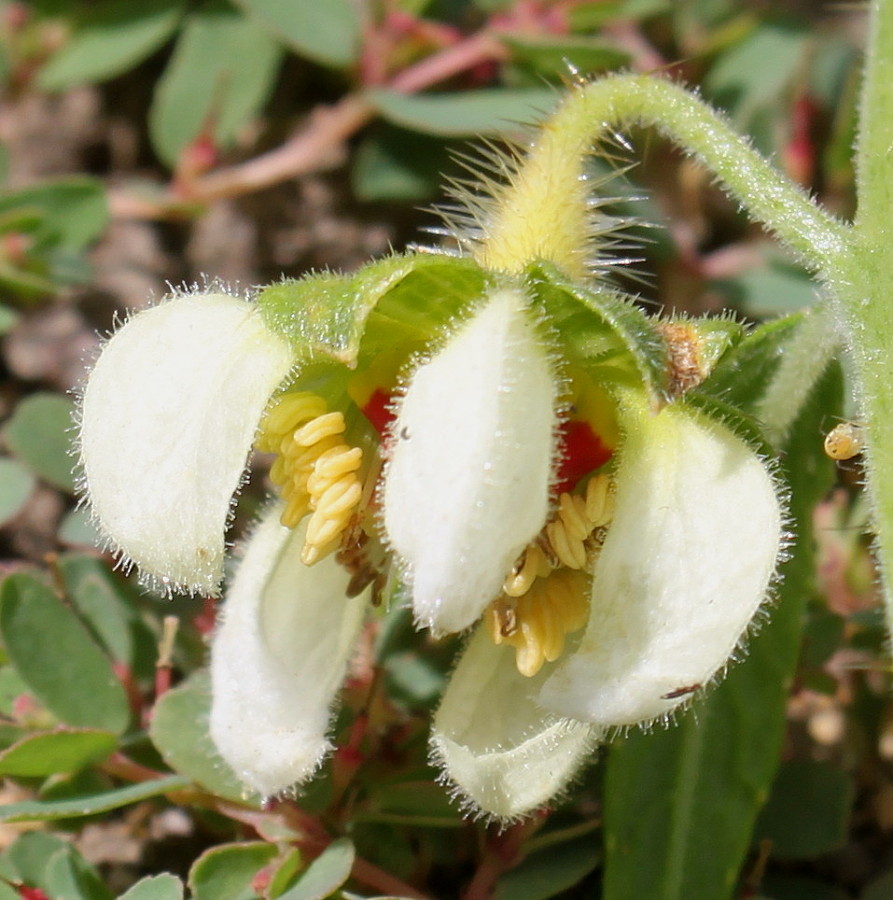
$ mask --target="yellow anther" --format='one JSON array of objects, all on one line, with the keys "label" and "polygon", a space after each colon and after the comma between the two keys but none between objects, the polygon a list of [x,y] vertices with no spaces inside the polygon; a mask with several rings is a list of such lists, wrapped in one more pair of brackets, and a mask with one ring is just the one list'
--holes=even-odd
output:
[{"label": "yellow anther", "polygon": [[276,451],[278,455],[271,468],[270,476],[286,504],[280,520],[287,527],[294,527],[311,512],[301,556],[304,564],[311,565],[337,548],[363,495],[363,487],[358,474],[364,457],[360,448],[348,446],[344,441],[345,421],[342,412],[328,412],[323,398],[307,393],[284,394],[266,416],[257,443],[258,448]]},{"label": "yellow anther", "polygon": [[488,623],[491,636],[496,644],[507,644],[515,648],[517,670],[529,678],[537,673],[545,662],[557,660],[564,650],[566,635],[583,628],[588,616],[588,579],[585,574],[567,569],[553,571],[547,578],[538,579],[524,597],[512,598],[502,595],[488,609]]},{"label": "yellow anther", "polygon": [[599,475],[590,479],[586,493],[586,516],[590,523],[592,529],[606,525],[610,522],[613,516],[615,492],[615,485],[607,475]]},{"label": "yellow anther", "polygon": [[342,412],[332,412],[320,416],[295,431],[293,440],[296,446],[309,447],[314,446],[327,437],[343,434],[346,426]]},{"label": "yellow anther", "polygon": [[528,591],[536,578],[547,576],[552,569],[542,549],[537,544],[531,544],[522,554],[503,586],[504,593],[510,597],[520,597]]},{"label": "yellow anther", "polygon": [[516,651],[516,668],[525,676],[535,675],[546,662],[558,659],[564,650],[566,635],[583,627],[589,617],[588,575],[583,571],[593,560],[603,544],[614,509],[614,485],[609,476],[602,474],[590,479],[584,496],[565,493],[560,494],[555,517],[521,555],[505,581],[502,594],[489,606],[487,623],[494,643],[512,645]]}]

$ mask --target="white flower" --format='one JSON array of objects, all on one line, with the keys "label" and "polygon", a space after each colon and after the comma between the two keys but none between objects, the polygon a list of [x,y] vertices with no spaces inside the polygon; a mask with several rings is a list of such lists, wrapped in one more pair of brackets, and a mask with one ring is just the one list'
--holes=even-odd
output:
[{"label": "white flower", "polygon": [[364,614],[363,591],[377,593],[392,564],[409,592],[416,622],[440,635],[477,625],[446,689],[432,732],[432,755],[468,807],[505,820],[523,815],[559,794],[606,730],[663,718],[721,674],[768,592],[783,537],[783,518],[773,477],[759,453],[727,426],[679,399],[655,412],[643,389],[622,367],[587,370],[562,358],[524,289],[511,284],[489,289],[451,333],[419,360],[395,347],[396,363],[362,357],[350,378],[315,369],[311,394],[284,341],[270,332],[254,306],[224,295],[180,297],[131,319],[106,345],[83,395],[81,453],[90,503],[110,543],[152,576],[194,590],[215,592],[221,574],[227,513],[251,443],[278,454],[270,474],[284,500],[255,530],[230,589],[212,652],[211,732],[219,751],[247,785],[267,796],[307,780],[328,750],[330,713]]},{"label": "white flower", "polygon": [[105,343],[87,382],[81,399],[79,448],[84,490],[96,523],[114,551],[127,561],[135,561],[144,574],[174,588],[216,595],[223,573],[225,529],[262,410],[293,364],[286,342],[266,329],[256,307],[242,299],[220,293],[180,295],[132,317]]}]

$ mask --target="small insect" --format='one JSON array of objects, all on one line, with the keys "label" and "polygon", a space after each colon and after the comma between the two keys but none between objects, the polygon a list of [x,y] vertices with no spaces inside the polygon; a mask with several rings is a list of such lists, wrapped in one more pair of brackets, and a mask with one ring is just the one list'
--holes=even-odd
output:
[{"label": "small insect", "polygon": [[824,451],[829,458],[836,460],[848,460],[860,454],[864,448],[863,431],[862,427],[850,422],[842,422],[835,426],[826,436],[824,442]]},{"label": "small insect", "polygon": [[703,686],[699,683],[695,683],[691,685],[679,687],[669,692],[662,695],[661,699],[671,700],[679,698],[695,692]]}]

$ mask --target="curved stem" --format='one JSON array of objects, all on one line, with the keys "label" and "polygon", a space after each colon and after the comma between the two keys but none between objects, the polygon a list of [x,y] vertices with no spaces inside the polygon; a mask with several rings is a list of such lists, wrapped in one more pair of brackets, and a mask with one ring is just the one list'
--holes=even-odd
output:
[{"label": "curved stem", "polygon": [[547,123],[507,189],[499,198],[499,205],[480,257],[483,264],[514,271],[536,257],[550,259],[574,272],[573,257],[566,249],[586,224],[585,195],[580,183],[584,176],[584,160],[597,140],[612,137],[614,130],[633,125],[653,126],[699,160],[716,175],[720,184],[746,211],[787,245],[806,265],[825,276],[837,267],[847,245],[849,228],[816,205],[799,187],[772,167],[710,107],[681,86],[649,76],[622,75],[591,82],[574,90]]}]

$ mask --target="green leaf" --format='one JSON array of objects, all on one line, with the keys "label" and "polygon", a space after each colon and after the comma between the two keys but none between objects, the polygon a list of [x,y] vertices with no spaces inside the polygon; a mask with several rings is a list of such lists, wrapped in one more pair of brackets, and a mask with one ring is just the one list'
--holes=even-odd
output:
[{"label": "green leaf", "polygon": [[66,724],[122,733],[130,722],[130,711],[125,691],[114,673],[110,662],[75,613],[61,602],[49,588],[26,574],[15,574],[5,579],[0,590],[0,634],[11,662],[33,694]]},{"label": "green leaf", "polygon": [[357,817],[358,821],[379,822],[430,827],[461,827],[464,821],[442,786],[429,781],[369,785],[371,797]]},{"label": "green leaf", "polygon": [[16,325],[20,318],[20,314],[13,308],[0,304],[0,335],[6,334]]},{"label": "green leaf", "polygon": [[566,80],[570,70],[575,69],[585,76],[620,68],[629,63],[629,54],[603,39],[586,37],[516,34],[502,37],[510,51],[512,62],[526,70],[530,79],[538,79],[541,84],[544,78]]},{"label": "green leaf", "polygon": [[518,865],[499,878],[492,900],[547,900],[572,888],[596,867],[601,859],[601,849],[594,835],[589,836],[560,844],[530,855]]},{"label": "green leaf", "polygon": [[282,52],[262,27],[221,2],[212,2],[188,17],[167,68],[158,83],[149,115],[149,128],[153,145],[160,158],[169,165],[175,165],[182,151],[209,126],[216,144],[229,145],[240,130],[263,106],[273,87]]},{"label": "green leaf", "polygon": [[606,775],[604,809],[606,862],[604,900],[720,900],[731,895],[750,840],[751,829],[774,776],[784,730],[787,692],[797,658],[804,605],[813,588],[814,568],[811,515],[815,504],[834,480],[834,472],[815,437],[823,418],[839,408],[841,392],[840,370],[833,365],[811,395],[791,433],[784,460],[786,477],[791,488],[791,512],[797,539],[768,622],[750,641],[746,660],[732,667],[725,680],[672,727],[647,734],[637,732],[610,748]]},{"label": "green leaf", "polygon": [[118,900],[182,900],[184,893],[184,886],[180,879],[173,875],[165,873],[160,875],[150,876],[142,879],[127,890]]},{"label": "green leaf", "polygon": [[80,614],[113,659],[132,665],[134,650],[134,615],[127,603],[127,597],[104,563],[95,558],[76,554],[67,554],[59,559],[58,564],[67,593]]},{"label": "green leaf", "polygon": [[93,548],[102,545],[102,537],[93,523],[92,516],[85,508],[77,507],[64,515],[57,530],[57,538],[64,544],[74,547],[88,547]]},{"label": "green leaf", "polygon": [[327,0],[323,3],[316,0],[291,0],[286,4],[273,0],[235,0],[236,4],[253,15],[268,28],[276,39],[288,45],[300,55],[323,64],[344,69],[354,62],[358,53],[360,37],[360,22],[357,7],[348,0]]},{"label": "green leaf", "polygon": [[441,139],[383,124],[376,132],[363,140],[357,150],[351,170],[352,188],[358,199],[365,202],[386,200],[415,201],[439,196],[442,182],[441,174],[450,164],[448,143]]},{"label": "green leaf", "polygon": [[818,289],[812,277],[805,271],[783,259],[769,257],[764,266],[752,268],[737,278],[712,282],[711,286],[723,292],[728,298],[728,303],[737,306],[754,318],[765,318],[794,312],[814,304],[818,298]]},{"label": "green leaf", "polygon": [[278,900],[324,900],[331,895],[349,878],[355,856],[354,844],[348,838],[339,838],[331,843],[318,858],[313,861],[294,886],[280,896]]},{"label": "green leaf", "polygon": [[274,844],[262,842],[219,844],[204,852],[196,861],[190,870],[188,882],[194,900],[254,900],[258,893],[251,886],[259,871],[276,857],[278,850]]},{"label": "green leaf", "polygon": [[153,780],[83,797],[58,801],[26,801],[8,804],[0,807],[0,822],[15,822],[63,819],[88,816],[103,813],[151,798],[191,787],[191,782],[188,778],[177,775],[172,775]]},{"label": "green leaf", "polygon": [[492,89],[452,93],[410,95],[382,89],[368,91],[368,98],[384,118],[395,125],[427,133],[458,137],[480,137],[516,134],[529,124],[543,120],[554,109],[559,97],[557,92],[539,89],[510,90]]},{"label": "green leaf", "polygon": [[776,101],[780,93],[800,69],[802,54],[809,41],[809,35],[804,30],[783,24],[761,23],[751,35],[721,56],[703,81],[706,95],[733,112],[734,121],[745,128],[759,109]]},{"label": "green leaf", "polygon": [[261,804],[261,798],[246,791],[217,752],[208,733],[208,719],[211,699],[208,672],[203,670],[196,673],[175,688],[166,692],[155,705],[150,730],[150,737],[166,762],[176,771],[189,777],[215,795],[244,803]]},{"label": "green leaf", "polygon": [[[4,854],[4,861],[10,865],[15,879],[31,886],[45,887],[48,863],[55,853],[65,849],[68,845],[57,836],[43,832],[36,831],[23,834],[10,845]],[[5,806],[0,809],[0,818],[5,812]]]},{"label": "green leaf", "polygon": [[18,461],[0,456],[0,525],[4,524],[16,515],[30,495],[36,484],[34,477],[28,469]]},{"label": "green leaf", "polygon": [[72,772],[104,759],[114,751],[117,744],[117,736],[109,732],[87,729],[77,729],[31,734],[0,753],[0,775],[27,777],[47,776],[55,773]]},{"label": "green leaf", "polygon": [[95,868],[90,865],[69,844],[52,855],[47,864],[46,882],[49,896],[63,900],[113,900],[113,894],[104,884]]},{"label": "green leaf", "polygon": [[840,847],[845,842],[854,793],[853,779],[835,764],[810,760],[792,760],[783,763],[775,779],[769,799],[759,817],[754,830],[754,841],[768,839],[772,844],[772,857],[783,859],[800,859],[814,857]]},{"label": "green leaf", "polygon": [[57,91],[80,84],[106,80],[131,69],[161,46],[174,33],[185,4],[184,0],[154,0],[149,4],[135,4],[126,0],[101,0],[82,10],[71,35],[61,49],[53,55],[38,73],[36,81],[39,88],[46,91]]},{"label": "green leaf", "polygon": [[15,191],[0,194],[0,215],[12,210],[35,209],[41,216],[40,224],[36,228],[36,233],[41,239],[53,244],[77,251],[83,250],[102,233],[108,222],[108,210],[104,186],[99,180],[84,175],[45,180],[35,185]]},{"label": "green leaf", "polygon": [[51,484],[69,492],[73,492],[74,484],[72,473],[71,438],[73,404],[69,399],[58,394],[40,392],[29,396],[18,404],[4,430],[5,440],[11,451],[25,463],[40,477]]}]

